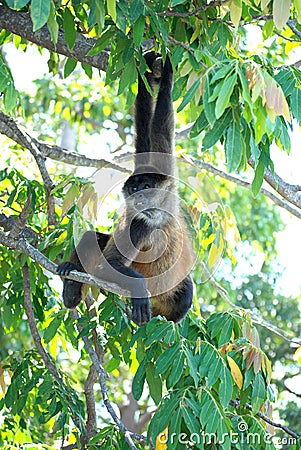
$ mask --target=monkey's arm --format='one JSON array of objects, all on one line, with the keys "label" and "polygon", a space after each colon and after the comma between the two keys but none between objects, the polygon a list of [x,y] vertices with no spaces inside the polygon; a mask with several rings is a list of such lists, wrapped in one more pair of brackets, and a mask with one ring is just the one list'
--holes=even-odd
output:
[{"label": "monkey's arm", "polygon": [[165,63],[162,72],[159,91],[151,127],[151,132],[150,136],[151,142],[151,151],[171,154],[173,153],[174,127],[174,114],[172,101],[173,71],[169,56],[167,55]]},{"label": "monkey's arm", "polygon": [[[109,240],[110,236],[105,234],[91,231],[87,231],[83,236],[77,247],[75,249],[71,254],[69,260],[60,264],[57,269],[57,273],[61,276],[67,276],[73,270],[84,272],[93,273],[100,256],[101,252],[104,248]],[[82,299],[82,288],[83,284],[74,280],[64,279],[63,282],[63,297],[64,305],[68,308],[74,308],[79,304]]]},{"label": "monkey's arm", "polygon": [[136,324],[140,325],[150,320],[151,316],[151,309],[145,280],[143,276],[130,265],[138,254],[143,242],[144,237],[148,234],[145,224],[134,218],[130,224],[119,222],[118,226],[108,244],[105,248],[99,265],[95,271],[95,275],[103,279],[117,283],[121,287],[131,292],[132,312],[132,319]]}]

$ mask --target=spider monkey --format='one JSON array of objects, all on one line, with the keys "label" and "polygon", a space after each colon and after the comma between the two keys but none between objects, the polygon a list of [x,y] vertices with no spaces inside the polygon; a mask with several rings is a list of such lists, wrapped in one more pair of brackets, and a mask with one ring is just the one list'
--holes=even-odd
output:
[{"label": "spider monkey", "polygon": [[[158,53],[152,51],[144,55],[149,70],[145,74],[152,91],[158,90],[156,103],[148,91],[139,73],[138,92],[135,103],[135,171],[125,182],[122,189],[125,200],[125,210],[113,235],[90,231],[86,232],[71,255],[70,260],[59,265],[57,271],[60,276],[68,276],[72,270],[87,272],[106,280],[114,282],[131,293],[132,319],[136,324],[141,325],[157,315],[165,316],[167,320],[177,322],[185,316],[192,304],[193,285],[189,275],[193,262],[193,250],[177,200],[177,190],[174,177],[175,169],[173,160],[174,116],[171,94],[173,85],[173,69],[168,55],[164,65]],[[64,305],[69,308],[77,307],[82,298],[82,283],[64,278],[63,297]]]}]

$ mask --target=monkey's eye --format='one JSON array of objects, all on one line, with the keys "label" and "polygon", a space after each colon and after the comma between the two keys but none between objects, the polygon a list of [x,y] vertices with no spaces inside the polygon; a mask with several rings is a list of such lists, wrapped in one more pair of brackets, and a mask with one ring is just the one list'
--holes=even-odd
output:
[{"label": "monkey's eye", "polygon": [[147,183],[144,185],[144,189],[150,189],[151,187],[151,185]]},{"label": "monkey's eye", "polygon": [[130,194],[134,193],[138,191],[138,187],[136,186],[131,186],[129,190]]}]

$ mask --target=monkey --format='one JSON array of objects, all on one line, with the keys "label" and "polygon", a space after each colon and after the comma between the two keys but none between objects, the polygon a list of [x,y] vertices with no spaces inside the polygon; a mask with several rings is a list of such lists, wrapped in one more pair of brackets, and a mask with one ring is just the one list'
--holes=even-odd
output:
[{"label": "monkey", "polygon": [[[140,326],[159,314],[172,322],[178,322],[185,317],[192,304],[193,286],[190,274],[194,259],[194,252],[178,202],[175,178],[174,149],[174,113],[172,101],[173,69],[168,54],[163,65],[161,54],[152,51],[144,54],[148,69],[144,74],[153,93],[149,92],[140,74],[138,74],[138,90],[134,107],[135,153],[135,170],[124,183],[122,190],[125,201],[125,210],[118,223],[113,235],[90,231],[86,232],[68,260],[60,264],[57,269],[59,276],[66,277],[73,270],[90,273],[97,277],[117,284],[131,293],[132,321]],[[66,308],[75,308],[82,300],[82,283],[63,278],[63,301]],[[158,60],[161,65],[158,71]]]}]

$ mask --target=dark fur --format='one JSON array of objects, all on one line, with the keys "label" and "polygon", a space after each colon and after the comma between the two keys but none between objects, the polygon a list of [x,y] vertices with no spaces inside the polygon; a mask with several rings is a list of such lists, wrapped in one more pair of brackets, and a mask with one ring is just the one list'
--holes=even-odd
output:
[{"label": "dark fur", "polygon": [[[193,260],[193,251],[185,229],[184,221],[179,213],[176,196],[176,189],[173,177],[173,153],[174,119],[171,96],[173,81],[171,62],[167,56],[160,78],[155,77],[151,71],[146,73],[146,77],[151,87],[159,86],[156,105],[139,75],[138,93],[135,104],[135,133],[136,165],[134,174],[130,176],[123,186],[123,192],[126,203],[126,209],[112,237],[101,233],[87,232],[71,255],[70,260],[59,265],[57,272],[64,277],[72,270],[86,271],[109,281],[115,282],[132,293],[132,320],[139,325],[148,321],[153,315],[162,315],[176,323],[185,316],[192,303],[192,283],[188,274]],[[73,308],[79,304],[82,298],[82,283],[64,279],[63,299],[66,307]],[[145,56],[150,71],[159,56],[154,52],[149,52]],[[166,160],[154,157],[164,152]],[[154,256],[150,262],[147,258],[149,250]],[[165,292],[168,282],[173,286],[169,291]],[[164,240],[153,233],[163,233]],[[149,302],[148,291],[154,294]],[[171,267],[175,268],[169,273]]]}]

